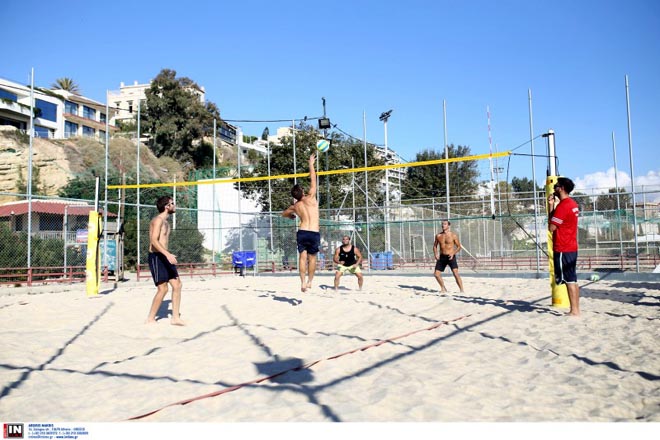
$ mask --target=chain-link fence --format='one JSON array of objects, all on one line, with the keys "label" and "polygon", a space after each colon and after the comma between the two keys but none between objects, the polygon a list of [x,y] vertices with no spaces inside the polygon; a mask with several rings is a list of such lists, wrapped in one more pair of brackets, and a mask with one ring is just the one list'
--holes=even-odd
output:
[{"label": "chain-link fence", "polygon": [[[442,231],[441,222],[449,216],[452,230],[459,236],[463,249],[460,255],[461,266],[479,271],[512,270],[544,270],[547,266],[547,215],[545,209],[545,195],[541,191],[534,200],[534,194],[486,194],[474,197],[452,197],[448,208],[445,198],[416,199],[390,205],[363,207],[345,206],[335,209],[321,209],[321,250],[318,257],[318,271],[333,271],[332,257],[343,235],[349,235],[364,255],[363,268],[371,270],[431,270],[434,265],[433,247],[435,235]],[[251,251],[255,259],[246,265],[256,271],[292,271],[297,269],[296,221],[281,217],[279,213],[244,212],[224,209],[215,203],[216,209],[198,207],[195,197],[177,197],[177,211],[171,218],[170,250],[177,255],[181,276],[191,275],[231,273],[237,271],[236,252]],[[25,196],[12,195],[15,201],[0,204],[0,284],[21,284],[41,281],[58,282],[84,279],[88,214],[94,202],[56,198],[33,198],[30,204]],[[629,193],[574,193],[581,210],[578,237],[581,268],[591,270],[638,270],[649,273],[660,264],[660,188],[645,187],[635,194],[635,210],[633,214],[633,195]],[[140,277],[148,277],[149,222],[158,213],[153,205],[142,204],[138,210],[137,205],[112,201],[108,204],[108,216],[101,242],[104,271],[107,275],[121,277],[124,270],[137,271]]]}]

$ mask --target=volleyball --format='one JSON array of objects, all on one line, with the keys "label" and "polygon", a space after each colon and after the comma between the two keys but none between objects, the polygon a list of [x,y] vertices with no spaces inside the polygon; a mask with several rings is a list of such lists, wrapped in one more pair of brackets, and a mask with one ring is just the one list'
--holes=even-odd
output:
[{"label": "volleyball", "polygon": [[324,153],[328,151],[330,147],[330,143],[329,141],[325,139],[322,139],[317,142],[317,150],[322,153]]},{"label": "volleyball", "polygon": [[600,277],[596,274],[592,274],[590,278],[591,281],[594,282],[599,281],[600,279]]}]

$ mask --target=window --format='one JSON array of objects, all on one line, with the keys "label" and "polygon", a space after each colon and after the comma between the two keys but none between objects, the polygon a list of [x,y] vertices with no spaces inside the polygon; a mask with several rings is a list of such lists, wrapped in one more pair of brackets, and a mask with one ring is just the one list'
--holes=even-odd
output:
[{"label": "window", "polygon": [[73,114],[74,115],[78,115],[78,104],[69,101],[65,101],[65,113]]},{"label": "window", "polygon": [[51,130],[45,127],[36,125],[34,127],[36,137],[45,138],[50,138],[51,136]]},{"label": "window", "polygon": [[104,113],[100,113],[100,117],[99,121],[102,123],[106,123],[106,114]]},{"label": "window", "polygon": [[95,120],[96,116],[96,110],[92,108],[87,106],[83,106],[83,117],[90,119]]},{"label": "window", "polygon": [[227,142],[234,144],[236,143],[236,131],[226,126],[220,126],[220,137]]},{"label": "window", "polygon": [[58,214],[41,213],[39,216],[39,231],[62,231],[63,227],[63,216]]},{"label": "window", "polygon": [[129,113],[133,113],[133,101],[127,101],[128,107],[128,109]]},{"label": "window", "polygon": [[27,128],[27,123],[22,121],[17,121],[4,118],[0,116],[0,126],[2,125],[6,125],[13,126],[21,130],[26,130]]},{"label": "window", "polygon": [[101,140],[105,140],[106,136],[106,132],[103,130],[99,130],[99,137]]},{"label": "window", "polygon": [[78,135],[78,124],[69,121],[65,121],[65,138],[73,137]]},{"label": "window", "polygon": [[23,230],[23,216],[15,216],[15,224],[14,231],[19,231]]},{"label": "window", "polygon": [[95,129],[90,127],[84,126],[82,127],[83,131],[83,136],[88,137],[94,137],[95,135]]},{"label": "window", "polygon": [[57,121],[57,105],[49,102],[38,99],[35,99],[35,108],[39,109],[40,113],[39,117],[43,119],[49,120],[55,122]]},{"label": "window", "polygon": [[3,99],[7,99],[11,101],[16,102],[17,100],[17,95],[13,93],[7,91],[3,89],[0,89],[0,98]]}]

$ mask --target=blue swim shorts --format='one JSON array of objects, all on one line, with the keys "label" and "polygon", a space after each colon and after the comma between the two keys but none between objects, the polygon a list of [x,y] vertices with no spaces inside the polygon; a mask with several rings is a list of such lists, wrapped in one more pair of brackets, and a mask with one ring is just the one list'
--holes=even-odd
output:
[{"label": "blue swim shorts", "polygon": [[304,230],[299,230],[297,233],[297,244],[298,252],[307,251],[308,254],[313,255],[317,254],[319,252],[320,240],[320,234],[319,232]]}]

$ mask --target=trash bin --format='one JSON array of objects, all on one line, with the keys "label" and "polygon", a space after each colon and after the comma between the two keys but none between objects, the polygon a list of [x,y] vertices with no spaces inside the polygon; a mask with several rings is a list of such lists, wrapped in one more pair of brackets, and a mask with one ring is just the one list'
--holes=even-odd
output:
[{"label": "trash bin", "polygon": [[385,268],[390,269],[394,269],[393,260],[393,253],[392,251],[388,251],[383,253],[384,262]]},{"label": "trash bin", "polygon": [[371,262],[371,269],[376,270],[384,270],[386,267],[386,261],[383,253],[377,252],[379,253],[372,253],[370,254]]},{"label": "trash bin", "polygon": [[254,268],[256,261],[256,251],[232,251],[232,264],[234,268],[234,273],[240,273],[241,277],[245,275],[245,268]]}]

